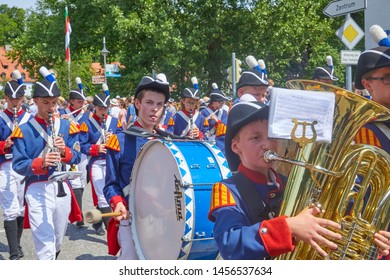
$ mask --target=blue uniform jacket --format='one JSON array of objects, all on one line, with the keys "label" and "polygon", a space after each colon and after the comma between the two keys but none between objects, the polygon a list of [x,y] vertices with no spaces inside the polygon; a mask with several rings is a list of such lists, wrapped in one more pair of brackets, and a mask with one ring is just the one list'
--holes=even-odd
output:
[{"label": "blue uniform jacket", "polygon": [[[7,159],[5,155],[8,154],[12,154],[13,146],[6,148],[5,147],[6,143],[6,139],[12,134],[12,131],[5,121],[1,116],[0,119],[0,165],[7,161],[9,161],[13,159],[11,158]],[[27,120],[31,119],[32,117],[31,115],[23,110],[20,110],[17,115],[18,123],[20,124],[22,120],[25,116],[27,113],[28,117]],[[8,117],[11,122],[14,123],[14,114],[10,111],[7,108],[4,112]]]},{"label": "blue uniform jacket", "polygon": [[211,107],[207,107],[201,111],[201,113],[206,119],[208,118],[208,131],[206,133],[206,138],[209,138],[208,133],[212,133],[212,135],[215,135],[215,141],[216,145],[222,152],[225,156],[225,142],[226,128],[228,115],[226,111],[222,109],[219,109],[215,114],[219,120],[220,121],[216,122],[211,118],[209,118],[209,117],[215,110]]},{"label": "blue uniform jacket", "polygon": [[[221,256],[225,259],[263,259],[276,256],[294,249],[292,237],[284,216],[269,219],[268,213],[260,213],[261,217],[260,222],[252,223],[250,219],[250,211],[245,203],[238,190],[234,180],[233,176],[213,185],[212,197],[209,215],[209,220],[215,223],[214,228],[214,238],[220,251]],[[276,176],[276,184],[269,184],[266,180],[265,176],[250,170],[240,165],[238,170],[251,181],[260,195],[262,201],[258,202],[269,204],[274,197],[273,193],[283,191],[281,180]]]},{"label": "blue uniform jacket", "polygon": [[[14,142],[13,159],[13,168],[17,173],[26,177],[26,186],[34,182],[41,181],[47,181],[49,176],[55,171],[55,167],[50,167],[46,170],[42,169],[42,164],[43,158],[38,158],[41,153],[47,144],[45,140],[33,126],[30,121],[24,124],[20,125],[18,129],[14,130],[12,137]],[[62,162],[70,165],[79,163],[81,158],[78,134],[79,130],[76,126],[71,124],[68,120],[60,119],[60,127],[57,135],[61,135],[65,142],[66,147],[65,158],[62,158]],[[46,124],[44,120],[36,116],[34,118],[50,137],[51,134],[50,129]],[[66,168],[64,164],[62,168]]]},{"label": "blue uniform jacket", "polygon": [[[180,114],[180,111],[176,113],[171,117],[170,118],[168,124],[168,130],[172,132],[172,133],[176,135],[181,136],[182,132],[185,130],[189,123],[188,120],[184,119]],[[198,128],[200,132],[199,139],[205,139],[205,133],[208,129],[208,122],[205,117],[201,114],[199,113],[196,119],[193,120],[194,123]],[[189,112],[184,110],[181,110],[185,115],[189,116]]]},{"label": "blue uniform jacket", "polygon": [[[80,138],[81,152],[86,155],[91,157],[88,163],[88,171],[94,162],[99,159],[106,159],[106,154],[98,152],[99,145],[96,144],[101,137],[101,133],[92,122],[91,118],[95,118],[94,119],[101,128],[102,124],[99,119],[95,114],[91,117],[90,117],[83,122],[80,127]],[[118,118],[112,117],[107,114],[106,119],[107,120],[111,119],[108,127],[106,127],[106,131],[115,134],[122,130],[122,126]]]}]

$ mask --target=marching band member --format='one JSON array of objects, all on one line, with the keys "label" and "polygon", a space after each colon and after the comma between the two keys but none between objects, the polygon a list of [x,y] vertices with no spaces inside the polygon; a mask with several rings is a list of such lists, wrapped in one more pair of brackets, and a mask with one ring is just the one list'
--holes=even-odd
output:
[{"label": "marching band member", "polygon": [[[268,128],[269,106],[256,101],[249,102],[241,101],[231,108],[228,118],[226,141],[226,157],[231,171],[236,174],[213,185],[209,218],[214,224],[214,237],[223,259],[269,259],[294,250],[296,240],[301,240],[314,248],[318,253],[324,257],[328,255],[321,245],[336,251],[338,245],[332,240],[338,240],[342,238],[341,234],[333,232],[332,229],[341,229],[341,225],[333,221],[317,217],[322,211],[316,207],[303,209],[298,215],[292,217],[278,216],[283,197],[284,186],[282,177],[272,168],[272,163],[266,162],[264,158],[265,152],[269,150],[277,150],[277,140],[268,138]],[[390,247],[387,232],[380,231],[374,235],[374,241],[382,254],[388,255]]]},{"label": "marching band member", "polygon": [[168,129],[174,134],[180,136],[188,136],[194,139],[204,139],[204,134],[208,128],[208,122],[204,116],[199,112],[199,106],[200,92],[198,88],[198,83],[196,77],[194,77],[191,79],[195,88],[185,88],[182,93],[180,101],[181,103],[181,109],[169,119],[168,125]]},{"label": "marching band member", "polygon": [[225,139],[227,119],[227,112],[222,108],[225,101],[230,101],[231,99],[226,96],[223,91],[219,89],[217,84],[213,82],[213,90],[210,94],[209,98],[209,105],[203,110],[201,112],[202,115],[205,116],[208,121],[209,126],[209,130],[205,132],[208,140],[215,140],[218,148],[225,154]]},{"label": "marching band member", "polygon": [[168,100],[170,95],[169,90],[169,85],[164,74],[158,74],[156,79],[148,76],[143,77],[137,87],[134,98],[134,104],[136,109],[137,119],[132,128],[139,132],[130,134],[125,131],[111,137],[107,146],[107,173],[104,192],[106,198],[114,212],[120,212],[123,214],[110,220],[107,237],[108,241],[109,254],[116,256],[120,250],[118,260],[133,259],[138,259],[130,227],[131,217],[128,206],[130,189],[129,188],[131,172],[138,153],[141,148],[150,138],[154,133],[161,133],[161,130],[156,129],[163,113],[164,105]]},{"label": "marching band member", "polygon": [[18,260],[24,256],[20,242],[23,231],[24,211],[24,188],[23,177],[14,171],[12,167],[12,159],[13,141],[10,136],[17,126],[25,123],[31,118],[30,114],[24,111],[21,107],[24,95],[24,85],[19,71],[15,70],[12,74],[13,80],[7,83],[5,87],[5,96],[8,106],[3,112],[0,112],[0,204],[3,210],[4,226],[10,253],[10,260]]},{"label": "marching band member", "polygon": [[254,96],[256,100],[262,103],[266,103],[267,92],[269,84],[267,78],[263,75],[256,69],[252,69],[243,72],[238,82],[237,87],[237,94],[238,98],[234,102],[235,105],[244,94],[250,94]]},{"label": "marching band member", "polygon": [[[69,94],[69,100],[70,106],[65,109],[59,109],[59,113],[62,118],[67,119],[77,125],[78,129],[80,126],[89,116],[89,111],[86,112],[82,109],[86,106],[84,104],[86,99],[83,91],[83,87],[80,78],[76,78],[76,81],[79,87],[78,89],[72,89]],[[68,168],[75,168],[82,173],[81,177],[71,180],[71,185],[81,211],[82,211],[82,200],[84,189],[88,182],[87,177],[87,172],[86,168],[88,163],[87,156],[81,152],[81,159],[79,164]],[[76,226],[84,226],[84,221],[76,221]]]},{"label": "marching band member", "polygon": [[338,78],[334,75],[335,73],[334,69],[333,60],[332,56],[327,56],[326,58],[327,66],[321,67],[317,67],[312,77],[313,80],[317,80],[317,81],[329,84],[333,84],[333,81],[338,81]]},{"label": "marching band member", "polygon": [[26,176],[26,188],[25,197],[26,205],[25,228],[31,227],[32,235],[38,259],[43,260],[52,260],[56,259],[61,249],[63,239],[67,229],[68,221],[73,222],[81,219],[81,213],[71,188],[69,181],[59,177],[53,179],[49,178],[56,171],[65,171],[63,168],[65,164],[77,164],[80,160],[80,145],[78,139],[79,128],[67,120],[53,117],[60,91],[54,78],[42,71],[46,79],[36,82],[33,94],[34,101],[38,108],[36,116],[13,131],[12,136],[14,143],[14,151],[12,164],[15,171],[21,175]]},{"label": "marching band member", "polygon": [[[390,42],[381,26],[374,25],[370,28],[370,32],[379,45],[378,47],[364,51],[359,57],[356,71],[355,82],[355,87],[360,90],[367,90],[372,97],[372,100],[390,109]],[[367,144],[379,147],[390,154],[390,121],[384,122],[374,122],[366,124],[363,128],[361,128],[355,138],[355,143],[360,144]],[[382,239],[382,243],[390,245],[390,233],[382,231],[382,234],[387,235],[387,238]],[[386,259],[390,259],[389,255]],[[387,230],[390,231],[390,226]]]},{"label": "marching band member", "polygon": [[[92,187],[93,203],[101,212],[106,213],[111,212],[111,208],[105,198],[103,192],[104,183],[106,175],[106,145],[109,138],[114,134],[122,130],[122,124],[118,119],[109,115],[108,112],[110,104],[110,96],[104,93],[100,93],[94,96],[93,104],[94,106],[94,114],[83,122],[80,127],[80,138],[81,152],[89,157],[87,169],[90,181]],[[103,222],[107,229],[109,218],[105,217],[103,220],[92,225],[98,235],[104,235],[105,232],[102,226]]]}]

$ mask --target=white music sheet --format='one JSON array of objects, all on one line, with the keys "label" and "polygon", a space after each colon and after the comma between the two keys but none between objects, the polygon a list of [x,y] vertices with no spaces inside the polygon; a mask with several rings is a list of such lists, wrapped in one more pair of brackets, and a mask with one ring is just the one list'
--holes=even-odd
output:
[{"label": "white music sheet", "polygon": [[[271,96],[268,137],[272,138],[291,139],[291,134],[295,124],[293,121],[294,117],[299,122],[304,122],[311,123],[314,121],[318,122],[314,126],[317,136],[316,142],[326,142],[330,143],[332,139],[333,120],[335,104],[335,94],[332,92],[327,92],[303,90],[296,90],[280,88],[273,88]],[[309,138],[313,138],[313,131],[310,125],[306,126],[305,136],[303,133],[303,125],[299,124],[296,128],[295,135],[298,138],[304,137]]]}]

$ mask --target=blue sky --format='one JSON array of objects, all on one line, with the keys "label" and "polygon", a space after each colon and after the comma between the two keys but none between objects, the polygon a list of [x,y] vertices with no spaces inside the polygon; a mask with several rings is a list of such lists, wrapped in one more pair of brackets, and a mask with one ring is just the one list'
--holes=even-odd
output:
[{"label": "blue sky", "polygon": [[31,8],[36,2],[36,0],[0,0],[0,4],[6,4],[10,7],[15,6],[21,8]]}]

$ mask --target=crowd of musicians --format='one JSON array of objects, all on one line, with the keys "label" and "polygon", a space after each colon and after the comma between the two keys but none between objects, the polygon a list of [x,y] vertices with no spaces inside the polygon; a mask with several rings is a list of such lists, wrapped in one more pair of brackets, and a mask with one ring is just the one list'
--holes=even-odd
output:
[{"label": "crowd of musicians", "polygon": [[[268,110],[272,85],[264,66],[249,56],[248,63],[249,69],[243,72],[237,84],[237,99],[229,98],[214,82],[212,91],[207,96],[199,89],[196,77],[191,78],[191,85],[183,89],[179,100],[172,100],[168,79],[163,73],[153,77],[145,76],[140,80],[133,97],[125,99],[112,97],[107,87],[92,97],[85,96],[81,80],[76,78],[78,87],[70,91],[68,101],[62,98],[54,75],[43,66],[40,71],[44,79],[35,82],[31,103],[25,104],[24,86],[19,72],[15,70],[6,85],[4,110],[0,114],[0,203],[3,210],[4,227],[8,243],[10,259],[17,260],[24,257],[21,241],[23,229],[30,228],[38,259],[56,259],[61,251],[63,239],[69,222],[81,227],[85,226],[83,214],[83,194],[86,187],[92,187],[93,204],[102,214],[117,213],[114,217],[107,215],[92,225],[98,235],[107,235],[108,253],[125,259],[138,259],[130,227],[131,217],[129,210],[129,189],[131,173],[139,151],[145,143],[159,136],[171,139],[211,141],[223,152],[234,175],[230,178],[214,184],[210,200],[210,209],[208,219],[215,223],[214,237],[223,259],[258,259],[271,258],[294,250],[296,242],[301,240],[309,244],[321,255],[327,257],[323,246],[335,251],[338,247],[333,241],[342,237],[333,230],[341,229],[339,224],[320,217],[321,209],[313,207],[304,210],[295,217],[277,216],[282,194],[285,181],[263,157],[264,152],[276,145],[271,139],[267,139]],[[365,91],[376,102],[390,109],[390,44],[386,35],[377,48],[363,52],[359,59],[355,81],[356,89]],[[390,153],[390,130],[388,122],[367,124],[357,135],[355,141],[377,146]],[[326,65],[317,68],[311,79],[330,84],[336,80],[332,60],[328,56]],[[381,259],[388,257],[390,246],[390,233],[380,229],[373,237]],[[241,190],[252,186],[256,194],[252,193],[263,206],[253,218],[252,207]]]}]

